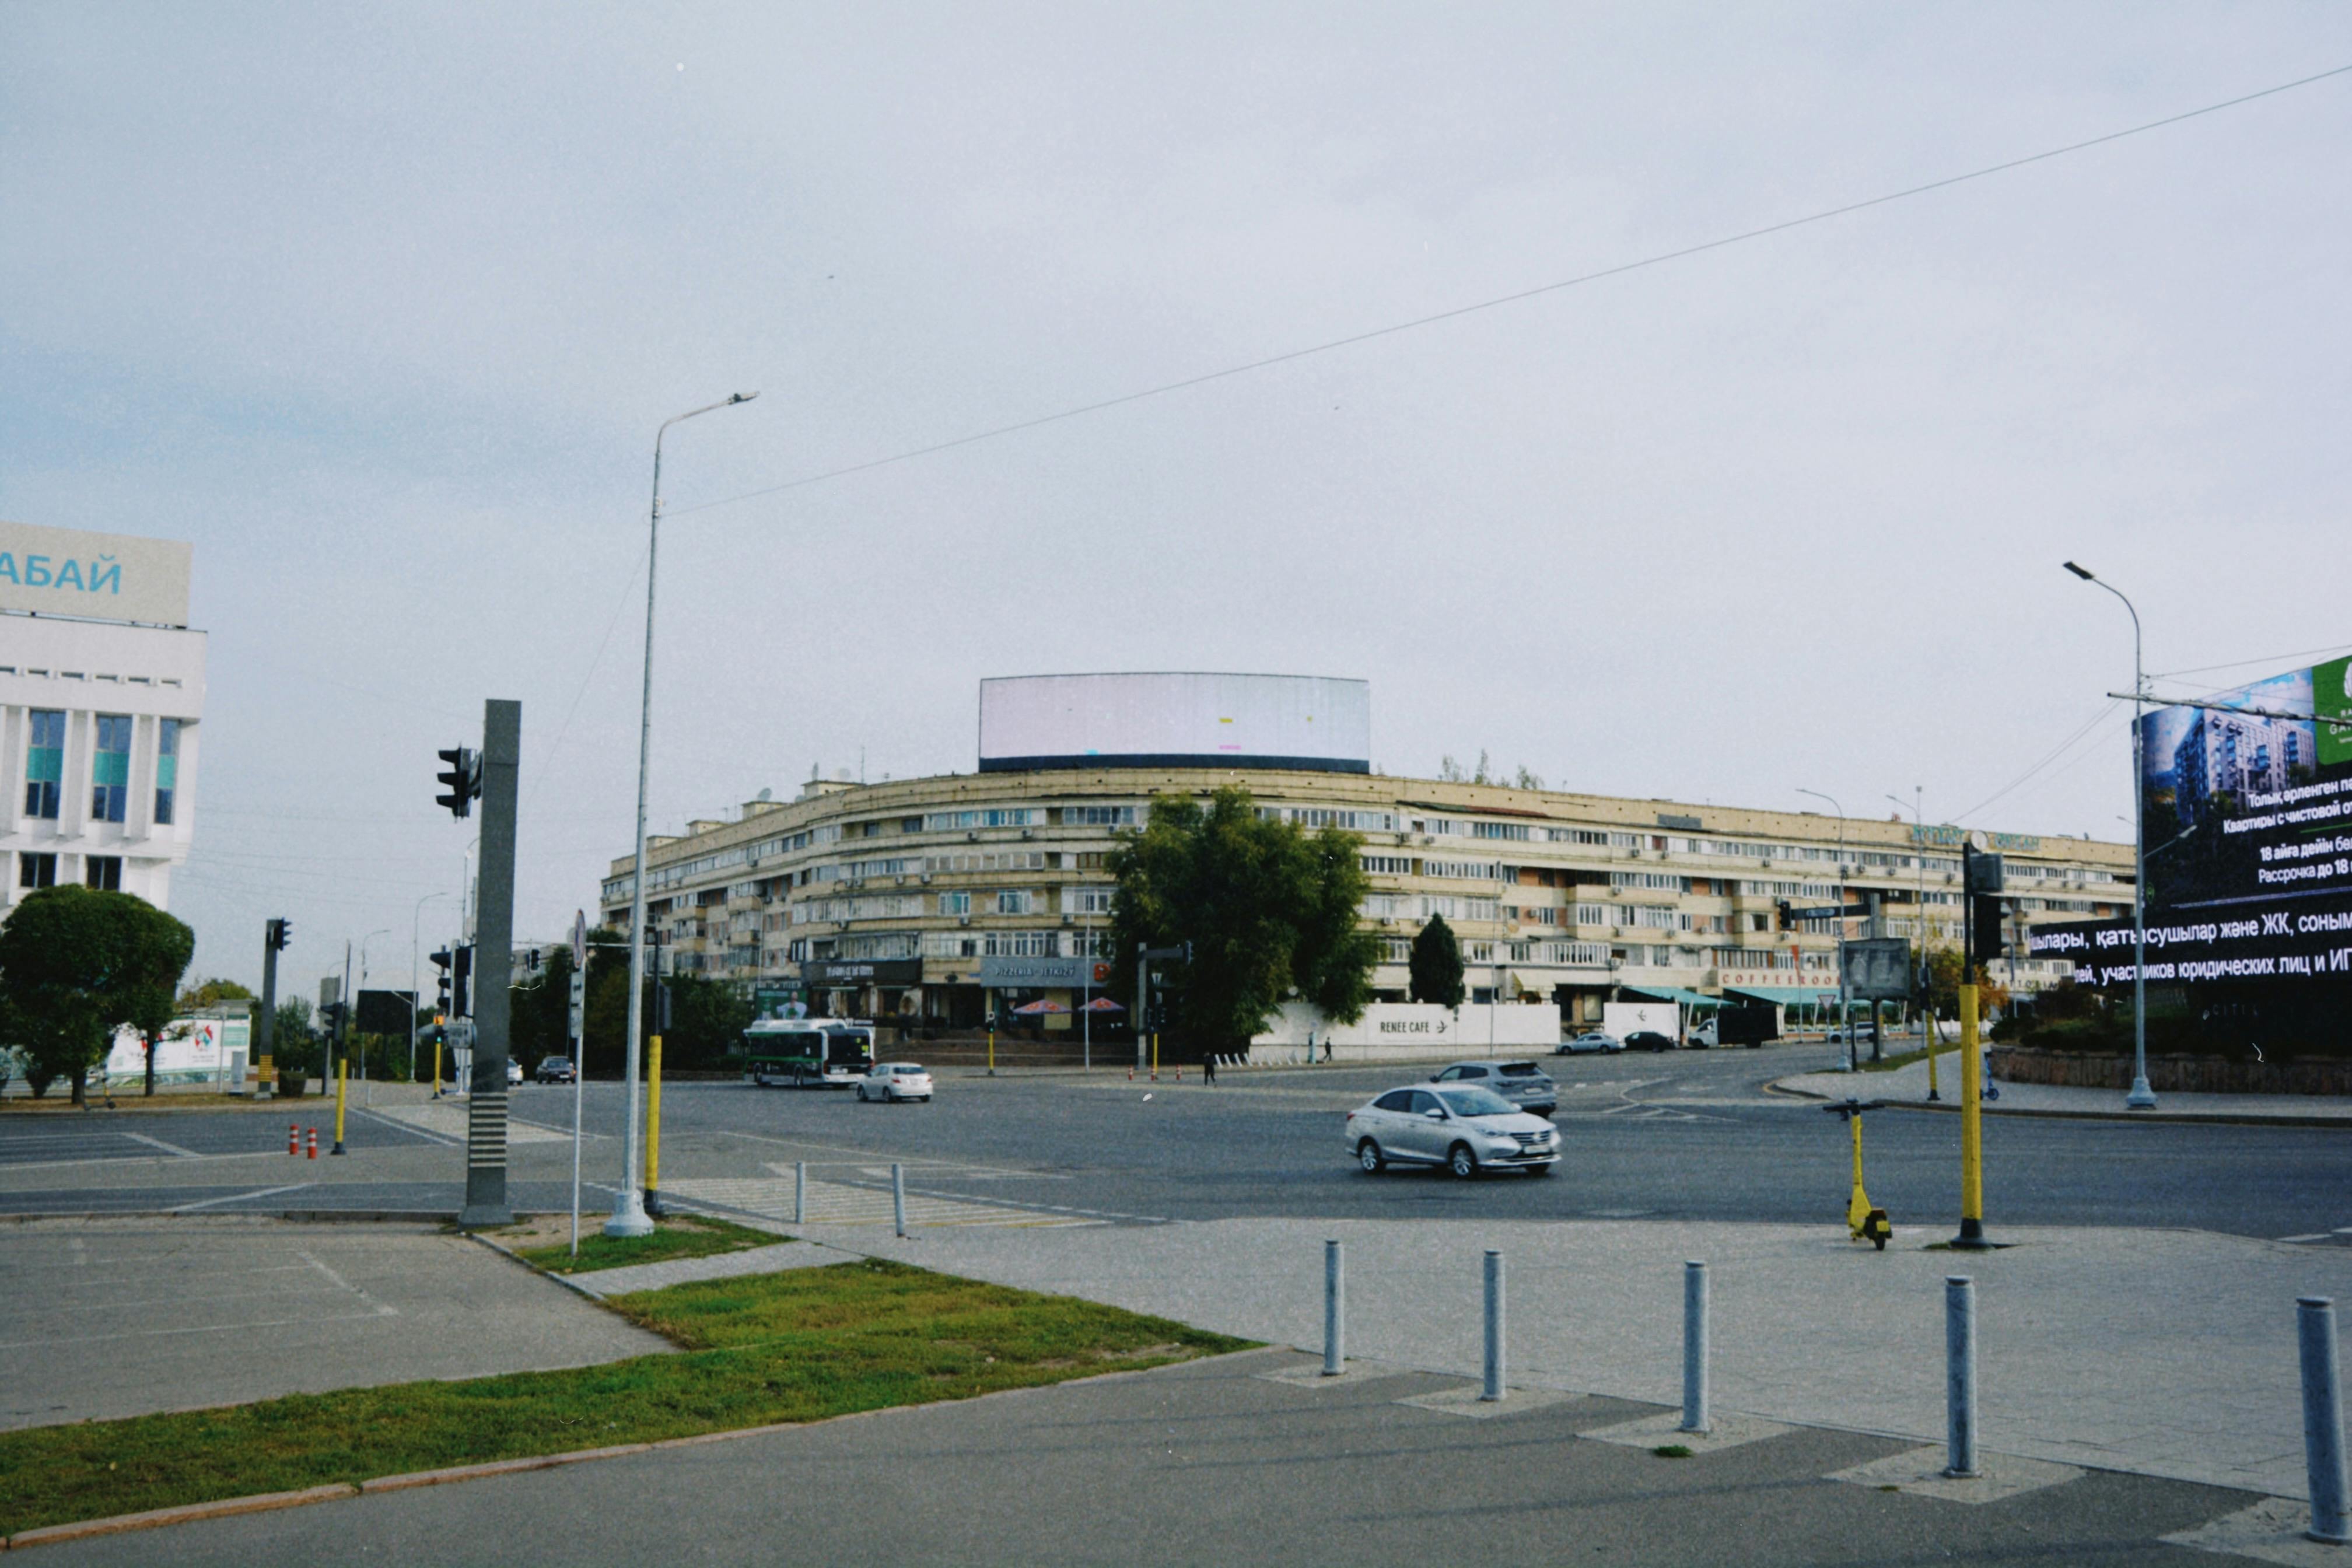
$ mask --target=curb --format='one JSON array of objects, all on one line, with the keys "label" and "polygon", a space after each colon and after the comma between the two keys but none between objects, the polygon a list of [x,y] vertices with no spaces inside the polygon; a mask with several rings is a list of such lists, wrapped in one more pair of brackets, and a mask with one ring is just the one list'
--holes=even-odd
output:
[{"label": "curb", "polygon": [[603,1293],[571,1277],[541,1268],[523,1258],[510,1247],[477,1231],[463,1232],[467,1237],[501,1255],[516,1265],[541,1278],[550,1279],[600,1305],[606,1300]]},{"label": "curb", "polygon": [[[2280,1115],[2221,1112],[2175,1112],[2138,1110],[2101,1110],[1979,1105],[1979,1115],[1992,1117],[2154,1123],[2352,1129],[2352,1116]],[[1958,1100],[1939,1101],[1883,1100],[1880,1109],[1956,1115],[1963,1109]],[[1838,1097],[1788,1086],[1783,1080],[1766,1084],[1766,1092],[1825,1103],[1834,1103]]]},{"label": "curb", "polygon": [[204,1520],[294,1508],[358,1496],[361,1489],[345,1481],[297,1490],[249,1496],[53,1525],[20,1531],[7,1538],[6,1546],[10,1550],[167,1526]]}]

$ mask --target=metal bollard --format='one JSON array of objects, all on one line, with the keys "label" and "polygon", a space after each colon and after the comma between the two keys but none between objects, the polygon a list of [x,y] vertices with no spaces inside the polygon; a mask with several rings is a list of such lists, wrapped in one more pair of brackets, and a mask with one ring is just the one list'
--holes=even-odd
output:
[{"label": "metal bollard", "polygon": [[1495,1402],[1504,1399],[1505,1366],[1504,1335],[1505,1330],[1504,1255],[1498,1250],[1489,1249],[1485,1252],[1484,1276],[1485,1332],[1484,1371],[1481,1402]]},{"label": "metal bollard", "polygon": [[1948,1377],[1948,1466],[1944,1473],[1953,1478],[1973,1478],[1979,1473],[1977,1467],[1976,1321],[1973,1282],[1971,1277],[1953,1276],[1946,1279]]},{"label": "metal bollard", "polygon": [[892,1184],[894,1212],[897,1237],[904,1239],[908,1235],[902,1164],[894,1163],[892,1166]]},{"label": "metal bollard", "polygon": [[1327,1239],[1325,1252],[1325,1344],[1322,1374],[1326,1376],[1340,1376],[1344,1366],[1344,1264],[1342,1243],[1336,1239]]},{"label": "metal bollard", "polygon": [[1704,1261],[1685,1261],[1684,1281],[1684,1304],[1685,1308],[1683,1414],[1678,1431],[1703,1435],[1711,1430],[1708,1407],[1709,1298],[1707,1266]]},{"label": "metal bollard", "polygon": [[2305,1534],[2314,1541],[2335,1543],[2352,1542],[2352,1518],[2347,1518],[2347,1489],[2335,1310],[2331,1298],[2298,1298],[2298,1328],[2307,1475],[2310,1495],[2310,1524]]},{"label": "metal bollard", "polygon": [[795,1225],[804,1225],[806,1221],[806,1165],[804,1161],[795,1162],[794,1197],[793,1221]]}]

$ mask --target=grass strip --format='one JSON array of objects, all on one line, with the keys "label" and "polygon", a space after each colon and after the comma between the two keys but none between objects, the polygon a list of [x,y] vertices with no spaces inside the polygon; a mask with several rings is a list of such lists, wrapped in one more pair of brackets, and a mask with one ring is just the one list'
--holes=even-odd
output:
[{"label": "grass strip", "polygon": [[1053,1384],[1116,1369],[1146,1368],[1250,1347],[1248,1342],[1100,1304],[993,1286],[875,1259],[697,1284],[614,1298],[612,1307],[684,1348],[598,1366],[295,1395],[236,1406],[0,1433],[0,1535],[56,1523],[402,1473],[827,1417]]},{"label": "grass strip", "polygon": [[[1924,1049],[1890,1055],[1877,1060],[1864,1059],[1858,1064],[1859,1070],[1866,1072],[1881,1072],[1893,1071],[1926,1059],[1929,1053]],[[1962,1049],[1958,1044],[1934,1047],[1934,1054],[1940,1058],[1957,1055]]]},{"label": "grass strip", "polygon": [[612,1237],[596,1229],[583,1233],[576,1258],[568,1243],[514,1249],[518,1257],[549,1272],[572,1275],[676,1259],[730,1253],[784,1243],[791,1239],[715,1217],[698,1216],[665,1218],[651,1234],[638,1237]]}]

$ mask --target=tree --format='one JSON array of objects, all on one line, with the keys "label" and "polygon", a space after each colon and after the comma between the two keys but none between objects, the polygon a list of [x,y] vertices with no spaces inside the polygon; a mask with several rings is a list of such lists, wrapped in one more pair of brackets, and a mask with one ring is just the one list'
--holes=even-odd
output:
[{"label": "tree", "polygon": [[239,1001],[249,1003],[257,999],[254,993],[238,983],[222,978],[211,978],[182,992],[174,1001],[174,1009],[182,1015],[220,1007]]},{"label": "tree", "polygon": [[[1961,982],[1963,965],[1960,951],[1956,945],[1930,948],[1927,957],[1929,974],[1929,1005],[1937,1016],[1958,1016],[1958,989]],[[1978,980],[1979,1015],[1993,1009],[2006,1010],[2011,997],[2007,988],[1990,978],[1979,964]]]},{"label": "tree", "polygon": [[[1190,944],[1192,961],[1173,975],[1171,1022],[1188,1051],[1202,1054],[1243,1049],[1284,1000],[1295,995],[1312,1002],[1337,1022],[1359,1017],[1370,996],[1370,973],[1379,956],[1378,938],[1359,929],[1358,912],[1367,884],[1360,861],[1360,837],[1328,826],[1311,838],[1292,823],[1259,816],[1246,789],[1229,787],[1203,801],[1171,795],[1155,801],[1148,827],[1123,835],[1108,865],[1118,882],[1111,916],[1112,952]],[[1135,1006],[1132,970],[1120,964],[1113,986]]]},{"label": "tree", "polygon": [[12,1014],[27,1051],[50,1076],[69,1078],[75,1104],[87,1106],[87,1073],[105,1057],[117,1028],[133,1027],[151,1042],[172,1019],[175,989],[194,952],[194,933],[188,926],[135,896],[67,885],[41,889],[27,896],[0,931],[0,978],[12,996]]},{"label": "tree", "polygon": [[1456,935],[1442,916],[1433,914],[1413,939],[1409,957],[1410,997],[1416,1002],[1432,1002],[1451,1008],[1459,1008],[1465,997],[1465,968]]}]

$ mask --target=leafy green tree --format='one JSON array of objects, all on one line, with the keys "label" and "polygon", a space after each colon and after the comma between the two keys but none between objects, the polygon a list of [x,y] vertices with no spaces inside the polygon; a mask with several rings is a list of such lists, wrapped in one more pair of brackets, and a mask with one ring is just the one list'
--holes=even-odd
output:
[{"label": "leafy green tree", "polygon": [[[1247,790],[1228,786],[1203,802],[1176,795],[1156,799],[1148,827],[1123,835],[1108,865],[1118,882],[1111,919],[1112,952],[1131,954],[1139,944],[1161,947],[1189,944],[1192,959],[1172,976],[1171,1023],[1188,1054],[1202,1054],[1243,1048],[1286,998],[1300,995],[1341,1022],[1361,1015],[1379,951],[1377,939],[1358,930],[1357,911],[1365,891],[1359,836],[1328,827],[1311,838],[1292,823],[1259,816]],[[1121,963],[1114,984],[1133,1006],[1132,972]]]},{"label": "leafy green tree", "polygon": [[250,1003],[257,999],[250,990],[236,982],[219,978],[211,978],[181,992],[174,1003],[176,1013],[184,1015],[202,1010],[224,1007],[241,1001]]},{"label": "leafy green tree", "polygon": [[1433,915],[1413,939],[1409,956],[1410,997],[1413,1001],[1437,1004],[1451,1008],[1459,1008],[1465,997],[1465,969],[1457,937],[1441,915]]},{"label": "leafy green tree", "polygon": [[12,1013],[28,1052],[51,1076],[70,1079],[74,1103],[86,1106],[88,1071],[104,1058],[118,1027],[136,1028],[149,1042],[152,1092],[152,1042],[172,1019],[176,987],[193,953],[194,934],[189,926],[131,894],[58,885],[28,895],[0,931],[0,981],[12,995]]},{"label": "leafy green tree", "polygon": [[743,989],[732,984],[695,976],[676,976],[665,982],[670,992],[670,1025],[664,1037],[665,1070],[710,1070],[722,1067],[755,1014],[755,1004]]}]

